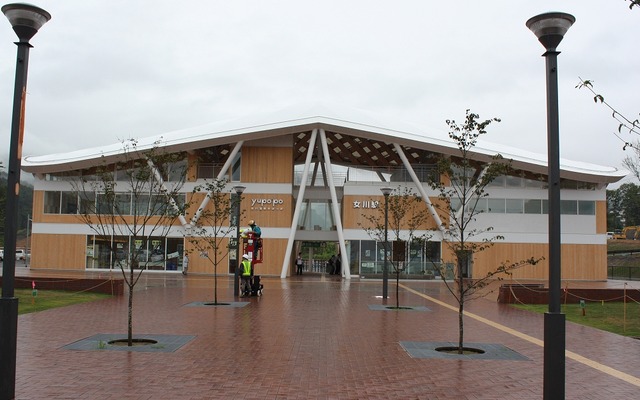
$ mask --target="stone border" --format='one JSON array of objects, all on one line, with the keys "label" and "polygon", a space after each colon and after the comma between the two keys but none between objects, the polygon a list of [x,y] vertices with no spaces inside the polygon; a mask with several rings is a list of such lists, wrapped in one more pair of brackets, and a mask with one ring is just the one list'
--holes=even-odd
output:
[{"label": "stone border", "polygon": [[483,350],[486,353],[480,354],[452,354],[436,351],[435,349],[441,347],[458,347],[458,342],[422,342],[400,341],[400,346],[413,358],[443,359],[460,360],[502,360],[525,361],[530,361],[530,359],[501,344],[481,343],[465,343],[464,346]]},{"label": "stone border", "polygon": [[406,306],[400,305],[401,309],[388,308],[391,307],[395,307],[395,305],[389,304],[385,305],[377,304],[368,305],[369,310],[376,311],[430,311],[432,310],[424,306]]},{"label": "stone border", "polygon": [[132,352],[163,353],[174,352],[187,343],[196,338],[196,336],[190,335],[173,335],[151,334],[136,334],[135,339],[149,339],[157,341],[157,344],[152,344],[132,346],[119,346],[107,344],[112,340],[127,339],[127,334],[97,334],[67,345],[62,347],[62,349],[69,350],[94,351],[125,351]]},{"label": "stone border", "polygon": [[244,307],[251,302],[237,302],[233,301],[227,302],[223,301],[220,303],[227,303],[225,304],[209,304],[214,301],[199,301],[197,302],[193,302],[185,304],[184,307],[208,307],[213,308],[211,307],[220,308],[239,308]]}]

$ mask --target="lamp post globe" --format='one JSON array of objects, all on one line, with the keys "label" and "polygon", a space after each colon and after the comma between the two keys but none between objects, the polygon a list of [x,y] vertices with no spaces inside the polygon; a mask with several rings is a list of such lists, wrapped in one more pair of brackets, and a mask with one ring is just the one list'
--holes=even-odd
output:
[{"label": "lamp post globe", "polygon": [[24,115],[29,54],[30,45],[29,41],[51,17],[49,13],[38,7],[29,4],[17,3],[4,5],[1,9],[9,21],[19,39],[17,43],[17,56],[9,152],[9,162],[7,170],[7,186],[4,233],[4,257],[2,271],[2,295],[0,299],[0,400],[15,398],[16,357],[17,331],[18,299],[14,297],[16,246],[18,223],[18,199],[19,193],[22,145],[24,129]]},{"label": "lamp post globe", "polygon": [[546,66],[547,114],[548,162],[548,184],[549,276],[549,308],[544,318],[544,351],[543,396],[544,400],[559,399],[565,399],[565,351],[566,327],[565,316],[561,311],[561,226],[559,130],[557,58],[559,53],[556,49],[566,33],[576,20],[572,15],[559,12],[549,12],[532,17],[526,22],[526,26],[533,32],[546,50],[544,54]]}]

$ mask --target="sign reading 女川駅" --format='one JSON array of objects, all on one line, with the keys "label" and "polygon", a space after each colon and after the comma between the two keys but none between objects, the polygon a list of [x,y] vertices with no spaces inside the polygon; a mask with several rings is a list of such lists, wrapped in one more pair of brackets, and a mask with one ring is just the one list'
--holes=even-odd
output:
[{"label": "sign reading \u5973\u5ddd\u99c5", "polygon": [[379,207],[381,203],[377,200],[365,200],[361,201],[357,200],[353,200],[353,207],[354,209],[363,208],[375,209]]}]

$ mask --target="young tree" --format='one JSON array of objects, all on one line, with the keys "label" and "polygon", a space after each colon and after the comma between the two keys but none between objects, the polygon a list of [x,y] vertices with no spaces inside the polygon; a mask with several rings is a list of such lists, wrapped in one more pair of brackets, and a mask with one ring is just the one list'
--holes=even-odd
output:
[{"label": "young tree", "polygon": [[[209,200],[206,207],[198,210],[199,216],[192,230],[189,241],[200,255],[207,258],[213,266],[214,278],[214,305],[218,305],[218,296],[217,283],[218,267],[222,261],[226,260],[230,251],[230,239],[236,231],[239,221],[229,224],[233,219],[232,212],[239,204],[239,198],[232,202],[230,193],[225,192],[226,180],[217,179],[195,188],[194,193],[204,192]],[[237,254],[235,259],[240,260],[241,255]]]},{"label": "young tree", "polygon": [[183,154],[164,154],[159,148],[159,141],[150,150],[140,150],[135,139],[122,140],[122,150],[119,160],[109,164],[103,157],[103,164],[87,172],[88,174],[71,183],[80,200],[79,218],[95,233],[96,240],[108,251],[111,269],[116,268],[120,269],[128,289],[128,318],[127,341],[129,346],[133,346],[133,304],[134,288],[144,271],[151,266],[165,263],[164,248],[165,239],[179,216],[184,216],[185,204],[184,195],[179,193],[185,180],[187,170]]},{"label": "young tree", "polygon": [[440,276],[458,304],[458,322],[459,328],[458,353],[462,354],[464,349],[464,309],[466,302],[486,295],[481,290],[494,280],[501,280],[505,274],[510,274],[514,269],[527,265],[534,265],[543,258],[532,258],[516,262],[505,261],[495,269],[478,278],[474,278],[469,270],[474,256],[492,247],[496,241],[504,239],[501,235],[491,235],[492,227],[481,228],[476,225],[477,216],[484,211],[484,201],[489,195],[486,190],[488,185],[498,177],[507,173],[510,169],[509,162],[498,155],[494,156],[490,162],[482,163],[472,160],[472,153],[479,137],[486,134],[486,129],[491,123],[500,121],[497,117],[480,122],[479,115],[466,110],[466,119],[461,125],[452,120],[445,121],[450,128],[449,136],[457,145],[459,153],[457,157],[442,157],[438,164],[438,172],[447,179],[436,179],[431,182],[431,187],[438,192],[439,202],[434,204],[443,215],[448,215],[448,222],[443,218],[445,233],[444,242],[453,256],[453,279],[448,281],[447,261],[443,260],[440,267]]},{"label": "young tree", "polygon": [[[363,228],[371,238],[383,244],[384,255],[388,260],[389,265],[393,267],[396,277],[396,308],[399,308],[399,282],[400,274],[404,266],[402,262],[393,262],[389,257],[391,250],[387,245],[391,246],[391,240],[402,241],[409,244],[417,242],[424,243],[428,238],[427,234],[416,235],[416,231],[422,228],[429,218],[429,214],[422,199],[409,187],[403,187],[398,186],[395,190],[395,195],[388,196],[388,225],[389,241],[385,241],[385,209],[384,204],[379,204],[374,214],[363,215],[364,219],[369,223]],[[410,246],[406,246],[407,253]],[[406,253],[404,259],[408,259]]]}]

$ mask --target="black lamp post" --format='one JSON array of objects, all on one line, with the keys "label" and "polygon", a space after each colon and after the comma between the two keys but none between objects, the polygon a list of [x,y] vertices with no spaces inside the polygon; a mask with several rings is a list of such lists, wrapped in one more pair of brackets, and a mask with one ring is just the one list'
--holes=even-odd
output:
[{"label": "black lamp post", "polygon": [[393,189],[389,187],[384,187],[380,189],[384,195],[385,201],[385,242],[384,251],[383,274],[383,292],[382,296],[384,300],[388,298],[388,250],[389,246],[388,239],[388,200],[389,196]]},{"label": "black lamp post", "polygon": [[547,113],[548,159],[549,266],[549,308],[544,318],[544,355],[543,396],[544,400],[559,399],[565,399],[565,316],[561,311],[561,237],[559,135],[557,59],[559,53],[556,48],[562,40],[565,34],[575,21],[573,15],[557,12],[552,12],[536,16],[526,21],[526,26],[535,34],[547,51],[543,54],[546,60]]},{"label": "black lamp post", "polygon": [[241,197],[246,187],[240,185],[232,187],[236,194],[236,262],[234,270],[234,296],[239,296],[239,276],[238,271],[241,258],[240,251],[241,247],[240,242],[240,218],[241,212],[240,208],[242,199]]},{"label": "black lamp post", "polygon": [[29,50],[31,46],[29,41],[51,17],[49,13],[42,9],[32,5],[17,3],[4,5],[1,9],[11,24],[19,39],[16,43],[18,47],[13,104],[9,162],[8,169],[5,220],[4,255],[2,285],[2,296],[0,300],[0,399],[13,399],[15,394],[17,327],[18,305],[18,299],[14,297],[16,239],[18,223],[18,203],[22,149],[24,129],[26,90]]}]

